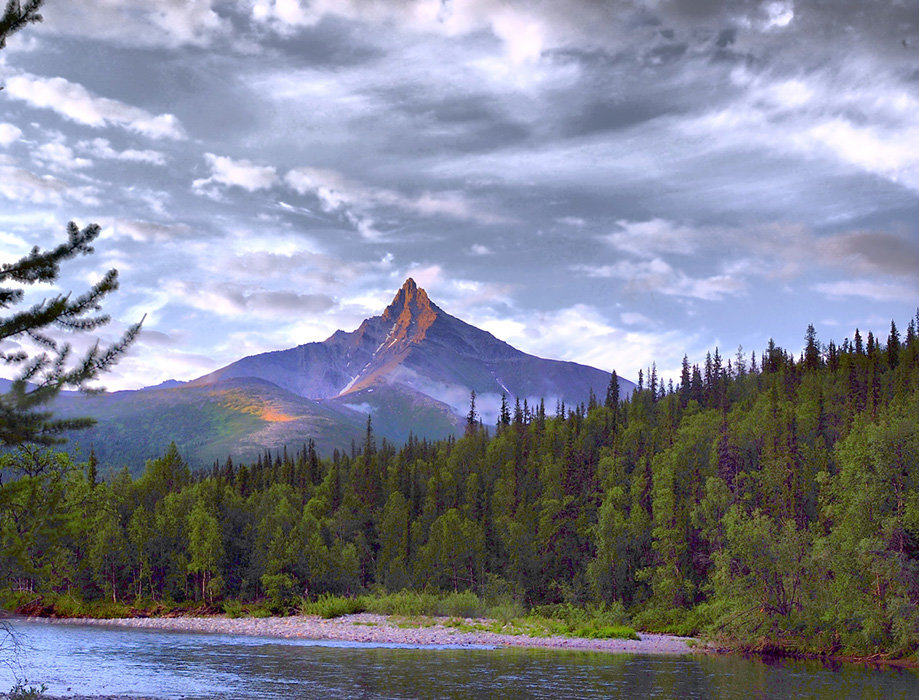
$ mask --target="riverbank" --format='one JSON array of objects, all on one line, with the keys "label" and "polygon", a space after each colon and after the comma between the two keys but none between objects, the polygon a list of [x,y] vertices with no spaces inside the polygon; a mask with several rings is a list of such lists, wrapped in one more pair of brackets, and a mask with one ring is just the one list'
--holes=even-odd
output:
[{"label": "riverbank", "polygon": [[291,639],[364,643],[384,645],[486,647],[523,647],[585,650],[612,653],[670,655],[688,654],[695,651],[692,638],[663,634],[640,634],[638,639],[595,639],[561,636],[532,636],[495,632],[485,628],[492,623],[487,620],[468,618],[413,617],[407,618],[369,613],[359,613],[328,619],[304,615],[265,618],[216,616],[198,617],[155,617],[106,619],[64,618],[29,618],[34,621],[56,624],[110,626],[169,631],[269,637]]}]

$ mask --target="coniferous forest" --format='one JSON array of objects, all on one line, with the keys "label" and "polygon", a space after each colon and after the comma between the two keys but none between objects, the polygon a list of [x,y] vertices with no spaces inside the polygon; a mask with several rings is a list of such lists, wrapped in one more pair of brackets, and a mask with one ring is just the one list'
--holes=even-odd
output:
[{"label": "coniferous forest", "polygon": [[0,492],[1,578],[11,605],[44,600],[189,602],[265,601],[278,612],[321,594],[353,595],[367,591],[470,591],[487,598],[511,598],[522,604],[621,605],[640,629],[701,633],[732,647],[843,654],[912,656],[919,641],[919,314],[902,335],[892,322],[888,338],[855,338],[822,344],[809,326],[800,354],[770,344],[763,352],[723,357],[717,349],[697,365],[685,360],[679,382],[661,382],[654,367],[640,375],[638,391],[619,401],[614,372],[608,396],[587,397],[581,406],[535,405],[507,400],[495,425],[483,426],[472,401],[464,437],[437,442],[413,438],[400,447],[374,438],[370,420],[364,443],[322,459],[312,443],[262,455],[255,464],[222,463],[192,474],[174,445],[134,480],[125,469],[101,480],[94,458],[76,465],[65,454],[29,446],[3,456]]}]

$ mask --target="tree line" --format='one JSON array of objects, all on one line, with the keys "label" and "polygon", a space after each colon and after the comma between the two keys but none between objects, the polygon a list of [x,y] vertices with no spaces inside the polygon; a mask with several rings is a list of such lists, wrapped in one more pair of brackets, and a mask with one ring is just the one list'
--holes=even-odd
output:
[{"label": "tree line", "polygon": [[503,403],[496,426],[483,426],[472,404],[464,436],[435,442],[412,436],[403,446],[376,440],[370,419],[363,443],[321,460],[313,443],[263,454],[253,463],[226,462],[193,474],[174,445],[133,480],[126,469],[100,482],[95,458],[76,466],[66,455],[28,444],[3,456],[0,471],[0,578],[18,601],[53,595],[117,602],[263,600],[280,612],[305,596],[408,590],[473,591],[487,597],[511,596],[528,605],[559,603],[590,605],[621,603],[641,628],[707,633],[727,643],[743,647],[832,652],[913,654],[919,637],[919,313],[902,337],[893,322],[886,343],[870,334],[823,345],[810,325],[798,356],[770,342],[763,352],[724,359],[717,349],[697,365],[684,358],[680,382],[663,384],[653,366],[640,375],[637,391],[620,401],[614,372],[607,394],[570,407]]}]

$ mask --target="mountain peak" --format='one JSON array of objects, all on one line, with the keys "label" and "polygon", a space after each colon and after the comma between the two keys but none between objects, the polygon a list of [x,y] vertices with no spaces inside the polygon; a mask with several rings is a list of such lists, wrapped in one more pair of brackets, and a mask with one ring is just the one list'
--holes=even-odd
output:
[{"label": "mountain peak", "polygon": [[395,296],[392,302],[384,311],[382,316],[384,320],[393,323],[391,338],[417,342],[423,339],[427,330],[437,318],[440,311],[430,300],[424,289],[418,287],[413,278],[408,278]]},{"label": "mountain peak", "polygon": [[394,297],[393,300],[383,313],[383,318],[387,320],[397,320],[407,312],[414,317],[437,312],[436,306],[433,305],[424,289],[418,287],[413,278],[408,278]]}]

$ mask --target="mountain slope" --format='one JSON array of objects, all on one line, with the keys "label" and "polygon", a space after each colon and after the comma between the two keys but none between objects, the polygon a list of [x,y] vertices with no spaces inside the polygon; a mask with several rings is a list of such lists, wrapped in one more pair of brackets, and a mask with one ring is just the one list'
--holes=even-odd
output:
[{"label": "mountain slope", "polygon": [[[411,433],[435,440],[460,431],[473,389],[483,422],[494,423],[502,394],[535,405],[543,398],[551,411],[558,400],[570,405],[586,401],[591,392],[605,398],[610,375],[596,368],[532,356],[441,310],[412,279],[408,279],[382,314],[366,319],[354,332],[337,331],[326,340],[246,357],[188,383],[166,382],[156,387],[88,397],[68,395],[60,398],[54,409],[63,415],[91,415],[99,421],[95,428],[72,437],[86,454],[91,444],[104,464],[139,467],[145,459],[158,456],[173,439],[193,465],[201,466],[227,457],[250,459],[266,449],[277,449],[286,444],[295,447],[313,437],[322,452],[350,448],[352,439],[361,442],[369,413],[377,436],[401,442]],[[620,395],[629,394],[635,385],[620,378]]]},{"label": "mountain slope", "polygon": [[[451,407],[460,415],[466,411],[471,390],[475,389],[484,407],[499,400],[501,394],[537,402],[541,397],[550,403],[560,400],[570,404],[585,401],[591,390],[599,396],[605,396],[610,373],[579,364],[539,358],[522,352],[490,334],[446,313],[431,301],[424,290],[408,279],[382,314],[365,320],[354,332],[338,331],[325,341],[307,344],[291,349],[246,357],[192,383],[199,386],[234,377],[254,377],[266,380],[302,396],[350,403],[348,396],[374,387],[395,386],[423,394]],[[620,393],[626,394],[635,387],[631,382],[620,380]]]}]

